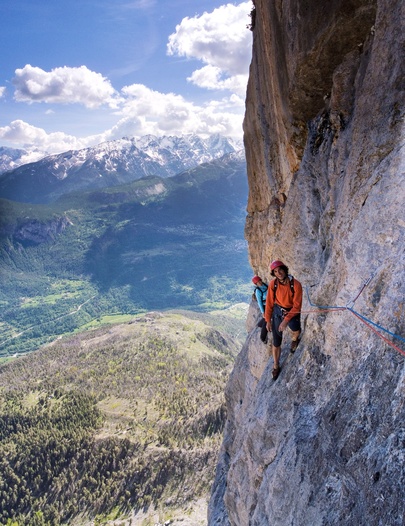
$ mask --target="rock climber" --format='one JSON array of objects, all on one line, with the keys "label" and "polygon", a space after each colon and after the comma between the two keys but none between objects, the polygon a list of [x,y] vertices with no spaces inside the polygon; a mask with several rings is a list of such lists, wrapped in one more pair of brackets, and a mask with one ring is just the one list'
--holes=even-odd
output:
[{"label": "rock climber", "polygon": [[267,328],[267,324],[264,316],[266,300],[268,289],[268,285],[256,274],[252,279],[252,281],[255,285],[255,290],[254,292],[256,300],[262,316],[261,320],[258,322],[257,326],[261,328],[260,338],[263,343],[267,343],[267,337],[268,333]]},{"label": "rock climber", "polygon": [[280,373],[281,369],[279,362],[280,358],[283,333],[288,326],[292,333],[292,338],[290,350],[293,354],[298,346],[300,340],[301,328],[301,321],[300,316],[302,305],[302,286],[300,282],[290,275],[288,267],[281,260],[276,260],[271,263],[270,267],[271,275],[276,278],[269,283],[265,309],[265,319],[267,323],[267,330],[272,333],[273,338],[272,349],[272,353],[274,362],[272,373],[273,380],[277,379]]}]

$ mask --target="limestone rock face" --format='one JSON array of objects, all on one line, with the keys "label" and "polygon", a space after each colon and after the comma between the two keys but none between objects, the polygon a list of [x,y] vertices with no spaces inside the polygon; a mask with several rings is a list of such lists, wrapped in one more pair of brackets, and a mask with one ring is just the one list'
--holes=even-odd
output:
[{"label": "limestone rock face", "polygon": [[405,524],[405,260],[404,48],[405,4],[400,0],[273,0],[255,0],[253,52],[247,95],[244,134],[249,183],[248,215],[245,230],[253,272],[269,280],[269,261],[281,258],[304,287],[302,342],[293,356],[289,352],[289,334],[284,337],[280,378],[272,381],[270,350],[259,339],[257,306],[251,305],[247,326],[250,332],[227,385],[228,418],[209,510],[209,525],[262,526],[372,525],[401,526]]}]

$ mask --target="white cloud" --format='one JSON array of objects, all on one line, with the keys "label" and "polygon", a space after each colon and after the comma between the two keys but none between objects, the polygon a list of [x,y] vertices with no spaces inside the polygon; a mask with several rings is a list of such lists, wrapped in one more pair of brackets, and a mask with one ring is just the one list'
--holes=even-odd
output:
[{"label": "white cloud", "polygon": [[48,133],[42,129],[31,125],[21,120],[15,120],[8,125],[0,128],[0,139],[20,147],[32,149],[33,148],[50,153],[56,153],[66,151],[72,149],[79,149],[85,146],[84,142],[73,136],[60,132]]},{"label": "white cloud", "polygon": [[227,136],[242,137],[242,122],[244,111],[244,100],[234,94],[228,97],[201,105],[188,101],[180,95],[169,93],[160,93],[140,84],[123,87],[121,97],[121,107],[115,112],[119,119],[116,124],[102,133],[80,138],[60,132],[47,133],[44,129],[31,125],[21,120],[15,120],[8,125],[0,128],[0,140],[16,147],[22,147],[26,149],[36,149],[50,153],[58,153],[73,149],[78,149],[96,145],[104,141],[118,139],[124,136],[140,136],[148,134],[161,135],[179,135],[191,133],[206,135],[217,133]]},{"label": "white cloud", "polygon": [[12,80],[15,87],[15,100],[22,102],[39,102],[69,104],[78,103],[92,109],[106,104],[113,108],[117,106],[117,97],[116,92],[109,81],[99,73],[93,72],[85,66],[75,68],[65,67],[60,67],[47,72],[38,67],[27,64],[24,68],[15,70],[16,77]]},{"label": "white cloud", "polygon": [[[12,146],[55,153],[92,146],[104,141],[118,139],[124,136],[140,136],[148,134],[163,135],[178,135],[192,133],[203,135],[218,133],[228,136],[242,137],[242,122],[245,109],[244,100],[251,56],[251,43],[252,33],[246,27],[252,6],[250,1],[236,5],[229,4],[194,18],[184,18],[170,37],[167,47],[168,54],[201,61],[202,67],[191,72],[187,80],[204,89],[213,90],[223,90],[228,96],[200,105],[174,93],[163,93],[153,90],[142,84],[133,84],[125,87],[118,93],[108,79],[84,66],[74,68],[65,66],[48,71],[29,65],[16,70],[13,82],[15,89],[14,99],[18,102],[80,105],[86,108],[103,110],[98,112],[92,112],[89,122],[96,116],[100,124],[106,118],[108,123],[102,132],[80,138],[61,132],[48,133],[43,129],[16,119],[8,125],[0,128],[0,139]],[[141,9],[150,7],[149,0],[129,0],[121,6],[127,9]],[[72,111],[79,116],[77,120],[86,119],[85,109],[76,107]],[[0,87],[0,99],[5,93],[5,88]],[[55,110],[49,108],[45,113],[50,116]],[[116,124],[110,119],[115,116]]]},{"label": "white cloud", "polygon": [[219,67],[208,65],[193,72],[191,76],[186,79],[200,87],[212,90],[226,90],[239,95],[246,95],[247,75],[236,75],[229,77],[224,77],[223,73]]},{"label": "white cloud", "polygon": [[205,63],[206,67],[196,71],[187,79],[201,87],[216,89],[236,90],[240,95],[242,90],[245,91],[251,54],[251,43],[252,33],[247,29],[248,15],[252,6],[252,2],[244,2],[236,6],[229,4],[220,7],[211,12],[192,18],[185,17],[180,24],[176,26],[176,32],[169,36],[169,41],[167,47],[168,54],[183,57],[197,59]]},{"label": "white cloud", "polygon": [[221,133],[225,135],[241,136],[241,123],[244,111],[244,102],[241,98],[234,96],[200,106],[188,101],[181,96],[171,93],[162,93],[152,90],[142,85],[136,84],[122,88],[122,92],[126,99],[120,114],[124,117],[111,132],[114,135],[122,136],[121,129],[130,127],[133,135],[138,135],[146,133],[160,134],[178,134],[195,133],[200,134]]},{"label": "white cloud", "polygon": [[6,91],[6,87],[1,87],[0,85],[0,97],[1,99],[4,95],[5,96]]}]

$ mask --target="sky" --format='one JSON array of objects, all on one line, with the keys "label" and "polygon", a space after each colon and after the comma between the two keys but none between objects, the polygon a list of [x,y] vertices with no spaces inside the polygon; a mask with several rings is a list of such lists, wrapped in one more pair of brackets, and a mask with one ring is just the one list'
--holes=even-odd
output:
[{"label": "sky", "polygon": [[248,28],[252,6],[251,1],[227,3],[217,0],[0,0],[0,146],[57,153],[92,146],[108,140],[145,135],[220,134],[241,139],[247,80],[251,56],[252,33]]}]

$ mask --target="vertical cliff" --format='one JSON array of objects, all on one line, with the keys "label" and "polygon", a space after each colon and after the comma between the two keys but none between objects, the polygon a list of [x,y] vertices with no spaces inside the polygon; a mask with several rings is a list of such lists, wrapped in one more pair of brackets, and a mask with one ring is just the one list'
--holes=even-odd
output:
[{"label": "vertical cliff", "polygon": [[[282,258],[307,291],[303,307],[303,339],[296,353],[289,356],[286,336],[281,360],[282,372],[276,383],[271,377],[272,362],[255,326],[259,314],[252,304],[248,321],[249,336],[237,360],[227,388],[228,419],[209,510],[209,525],[272,526],[370,525],[401,526],[405,524],[405,266],[404,48],[405,5],[402,0],[255,0],[253,54],[247,93],[244,135],[250,189],[246,232],[252,269],[269,280],[268,262]],[[318,307],[343,306],[338,310]]]}]

